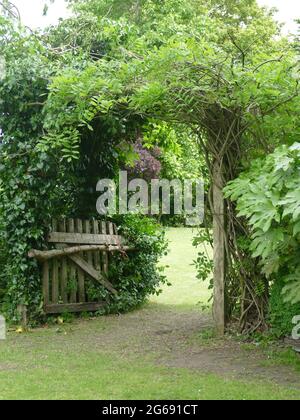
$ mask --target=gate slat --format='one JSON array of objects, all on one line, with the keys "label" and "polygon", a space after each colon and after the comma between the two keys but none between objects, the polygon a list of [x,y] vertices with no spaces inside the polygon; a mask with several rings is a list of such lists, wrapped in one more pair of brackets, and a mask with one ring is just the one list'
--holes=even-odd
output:
[{"label": "gate slat", "polygon": [[59,303],[59,279],[58,264],[58,260],[56,259],[54,259],[52,265],[52,300],[51,298],[52,303],[56,304]]},{"label": "gate slat", "polygon": [[115,238],[114,237],[114,230],[113,225],[110,221],[108,224],[108,232],[109,234],[112,238],[114,243],[112,244],[116,245],[117,243]]},{"label": "gate slat", "polygon": [[[55,258],[52,263],[52,267],[51,286],[52,291],[51,302],[55,304],[59,303],[59,277],[58,266],[58,262]],[[54,232],[58,230],[58,223],[56,219],[52,219],[52,229]]]},{"label": "gate slat", "polygon": [[[94,266],[97,271],[101,271],[101,262],[100,251],[96,251],[92,254],[94,254]],[[99,225],[98,220],[94,219],[93,222],[93,233],[97,235],[99,234]]]},{"label": "gate slat", "polygon": [[[103,272],[106,274],[108,274],[108,254],[107,252],[103,252],[102,254],[103,258]],[[102,222],[101,225],[101,232],[104,236],[105,234],[106,236],[107,232],[106,222]]]},{"label": "gate slat", "polygon": [[[61,283],[60,281],[61,287],[61,295],[62,299],[65,304],[69,303],[68,294],[68,262],[67,258],[62,258],[61,261],[61,273],[60,271],[61,279]],[[60,221],[59,226],[59,231],[65,233],[66,231],[66,220],[64,219]]]},{"label": "gate slat", "polygon": [[[85,232],[86,234],[90,234],[91,232],[91,224],[89,220],[85,220],[84,222],[85,228]],[[89,265],[93,265],[93,257],[91,252],[88,252],[87,255],[87,260],[89,264]]]},{"label": "gate slat", "polygon": [[114,225],[113,223],[114,235],[118,236],[118,229],[115,223]]},{"label": "gate slat", "polygon": [[[78,293],[79,301],[80,303],[84,303],[86,301],[85,294],[85,277],[84,273],[80,270],[78,270]],[[83,233],[83,226],[82,221],[81,219],[77,219],[77,227],[78,233]],[[83,258],[83,253],[79,253],[79,256]]]},{"label": "gate slat", "polygon": [[47,260],[43,265],[43,290],[44,304],[49,304],[49,264]]},{"label": "gate slat", "polygon": [[[77,287],[78,289],[77,280],[77,268],[73,265],[75,264],[70,264],[70,278],[72,282],[72,288],[70,296],[70,303],[76,303],[77,301]],[[75,226],[74,219],[69,219],[68,222],[68,229],[69,233],[74,233],[75,229]]]},{"label": "gate slat", "polygon": [[53,232],[57,232],[58,228],[58,224],[56,219],[52,219],[52,230]]}]

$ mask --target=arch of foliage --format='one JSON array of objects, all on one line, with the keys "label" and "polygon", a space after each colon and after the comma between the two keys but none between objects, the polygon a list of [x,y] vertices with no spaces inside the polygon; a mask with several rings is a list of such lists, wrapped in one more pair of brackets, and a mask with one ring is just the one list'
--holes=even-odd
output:
[{"label": "arch of foliage", "polygon": [[[146,138],[150,121],[183,129],[195,136],[200,151],[207,163],[212,188],[209,194],[210,210],[217,224],[221,224],[223,231],[222,246],[226,257],[225,281],[228,318],[239,321],[241,330],[250,332],[265,325],[270,280],[260,271],[257,260],[251,258],[249,226],[245,217],[238,217],[234,202],[226,199],[223,214],[216,214],[213,191],[217,189],[219,198],[223,187],[248,167],[251,160],[273,151],[281,143],[292,145],[296,142],[299,128],[298,65],[293,47],[288,40],[279,36],[279,29],[270,12],[258,6],[255,0],[234,1],[230,0],[169,0],[162,2],[147,0],[108,1],[104,0],[70,0],[76,15],[43,33],[25,36],[3,20],[3,33],[8,34],[2,46],[8,65],[7,77],[1,85],[1,96],[5,97],[0,124],[7,136],[2,148],[9,156],[4,162],[2,189],[8,207],[2,206],[6,216],[11,213],[7,234],[16,245],[22,235],[30,236],[20,242],[18,272],[9,274],[10,282],[19,293],[22,283],[29,297],[28,278],[35,268],[29,266],[24,254],[29,243],[42,237],[39,218],[47,214],[69,214],[83,209],[86,215],[94,200],[93,192],[86,193],[99,174],[95,169],[101,167],[106,174],[115,173],[116,169],[133,159],[132,148],[128,146],[142,129]],[[23,220],[24,213],[36,230],[33,234],[27,224],[17,237],[14,228]],[[49,200],[29,196],[27,191],[41,191]],[[17,175],[22,184],[12,185]],[[24,191],[24,196],[18,201],[19,191]],[[20,281],[20,267],[25,268]],[[58,192],[57,185],[64,185]]]},{"label": "arch of foliage", "polygon": [[[89,10],[96,16],[111,16],[119,18],[118,22],[130,21],[134,29],[131,33],[139,32],[138,41],[129,39],[129,54],[121,63],[117,59],[118,71],[115,77],[124,87],[122,96],[115,99],[113,106],[119,107],[124,98],[128,108],[144,117],[151,116],[161,120],[184,124],[197,135],[199,147],[206,159],[213,183],[221,188],[238,175],[249,163],[251,159],[269,152],[280,143],[293,144],[297,139],[298,120],[296,116],[299,109],[298,72],[296,57],[291,44],[285,39],[278,37],[279,29],[270,15],[253,1],[234,2],[226,1],[207,2],[193,1],[181,3],[169,1],[159,6],[154,2],[128,1],[127,13],[117,7],[118,2],[91,2],[86,3],[76,2],[78,10]],[[252,331],[264,326],[268,307],[269,282],[260,269],[257,260],[251,258],[249,243],[250,231],[245,219],[237,217],[235,206],[231,201],[226,200],[224,220],[216,220],[225,228],[226,280],[227,315],[230,319],[237,317],[241,330]],[[210,201],[211,212],[215,213],[212,193]]]},{"label": "arch of foliage", "polygon": [[[271,15],[257,5],[255,1],[233,2],[229,1],[191,2],[169,1],[159,5],[150,1],[129,1],[125,10],[120,10],[118,2],[77,2],[75,7],[97,17],[102,24],[110,17],[120,24],[130,24],[129,36],[123,38],[121,51],[122,59],[117,55],[104,62],[97,63],[97,71],[106,73],[105,80],[113,78],[123,88],[112,100],[110,108],[114,111],[126,108],[128,113],[184,125],[197,136],[199,148],[206,159],[213,183],[220,189],[237,176],[249,163],[251,159],[270,152],[280,143],[292,144],[297,138],[298,120],[296,116],[299,108],[297,62],[293,48],[287,40],[278,36],[279,30]],[[249,244],[250,231],[245,219],[237,217],[235,205],[227,199],[224,218],[215,217],[223,227],[226,261],[226,280],[227,316],[238,320],[241,330],[252,331],[265,325],[265,317],[268,306],[269,282],[259,268],[258,261],[252,259]],[[211,190],[210,204],[212,215],[215,211]]]}]

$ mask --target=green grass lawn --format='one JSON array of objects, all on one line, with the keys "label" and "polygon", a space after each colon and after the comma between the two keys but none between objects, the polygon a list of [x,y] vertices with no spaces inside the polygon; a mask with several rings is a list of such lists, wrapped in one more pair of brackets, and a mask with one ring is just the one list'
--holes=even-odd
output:
[{"label": "green grass lawn", "polygon": [[155,365],[150,356],[138,357],[123,351],[125,349],[101,350],[97,349],[97,345],[93,346],[93,339],[90,335],[87,343],[87,333],[97,335],[107,328],[104,320],[79,323],[71,327],[66,327],[67,335],[57,333],[55,328],[39,330],[23,335],[18,336],[11,334],[8,341],[0,344],[0,399],[132,399],[186,399],[209,400],[220,399],[235,400],[266,399],[270,400],[287,399],[300,399],[299,391],[287,389],[267,382],[256,381],[242,381],[223,378],[214,374],[203,374],[186,369],[166,368]]},{"label": "green grass lawn", "polygon": [[[198,250],[192,246],[192,242],[197,233],[196,229],[180,228],[171,228],[167,230],[167,235],[169,242],[169,252],[167,256],[162,259],[162,264],[168,267],[165,272],[173,287],[164,286],[162,294],[158,297],[152,298],[150,301],[164,305],[176,305],[176,307],[196,309],[198,305],[207,305],[211,295],[211,291],[209,291],[209,284],[200,281],[197,277],[196,267],[193,264],[197,257]],[[209,246],[207,246],[208,252],[212,252]]]},{"label": "green grass lawn", "polygon": [[[132,360],[91,350],[83,352],[79,349],[66,352],[47,349],[48,341],[44,336],[45,346],[37,345],[37,337],[31,337],[32,349],[26,352],[24,348],[20,348],[22,355],[11,348],[5,359],[6,369],[2,368],[0,375],[0,399],[128,399],[132,400],[137,399],[184,399],[211,400],[218,399],[235,400],[266,399],[270,400],[283,399],[299,399],[299,392],[286,389],[269,383],[229,380],[210,374],[193,373],[185,369],[169,369],[155,366],[142,360]],[[1,365],[6,351],[1,350]]]},{"label": "green grass lawn", "polygon": [[[126,315],[105,317],[91,320],[78,320],[70,324],[50,326],[23,334],[9,333],[6,341],[0,341],[0,399],[131,399],[155,399],[238,400],[265,399],[269,400],[290,399],[300,399],[300,391],[286,385],[276,385],[273,381],[242,377],[236,380],[232,374],[204,372],[200,369],[182,368],[170,363],[175,352],[180,355],[190,354],[189,342],[194,333],[178,328],[178,320],[189,316],[197,321],[198,313],[195,314],[195,306],[199,300],[206,301],[209,296],[206,285],[199,283],[195,276],[195,269],[189,264],[196,255],[195,250],[190,246],[193,233],[190,229],[172,229],[167,232],[170,239],[171,254],[162,262],[169,264],[168,275],[173,284],[172,288],[165,288],[164,293],[143,309]],[[197,357],[201,358],[201,352],[205,351],[205,343],[200,340],[199,349],[193,344]],[[173,318],[175,325],[171,325]]]}]

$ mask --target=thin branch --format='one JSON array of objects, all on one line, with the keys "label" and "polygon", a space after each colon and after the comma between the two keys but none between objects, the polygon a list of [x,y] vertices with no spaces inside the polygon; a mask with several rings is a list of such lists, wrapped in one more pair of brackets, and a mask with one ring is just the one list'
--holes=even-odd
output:
[{"label": "thin branch", "polygon": [[[262,116],[265,116],[270,114],[276,110],[277,109],[286,104],[294,99],[299,96],[299,92],[297,91],[296,93],[285,100],[275,105],[266,111],[262,113]],[[298,85],[298,82],[297,83]]]},{"label": "thin branch", "polygon": [[255,72],[265,65],[273,62],[281,62],[284,56],[283,54],[282,56],[276,59],[273,59],[267,60],[256,67],[253,71]]},{"label": "thin branch", "polygon": [[20,21],[21,21],[21,16],[18,8],[12,2],[8,1],[5,2],[1,1],[0,2],[0,6],[6,11],[14,18]]}]

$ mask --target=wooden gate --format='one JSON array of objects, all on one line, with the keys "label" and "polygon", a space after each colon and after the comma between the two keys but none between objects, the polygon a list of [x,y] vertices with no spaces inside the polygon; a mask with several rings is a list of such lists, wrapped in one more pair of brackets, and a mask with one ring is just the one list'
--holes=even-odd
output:
[{"label": "wooden gate", "polygon": [[118,233],[116,226],[109,222],[103,222],[96,220],[64,219],[60,221],[52,220],[52,229],[47,242],[55,247],[47,251],[31,250],[28,256],[32,258],[37,258],[43,265],[42,283],[45,313],[50,314],[69,312],[97,311],[104,306],[105,302],[93,302],[89,301],[86,289],[86,281],[93,281],[104,287],[112,293],[117,294],[113,284],[108,280],[107,276],[109,269],[109,255],[113,252],[123,252],[130,249],[124,245],[124,240]]}]

